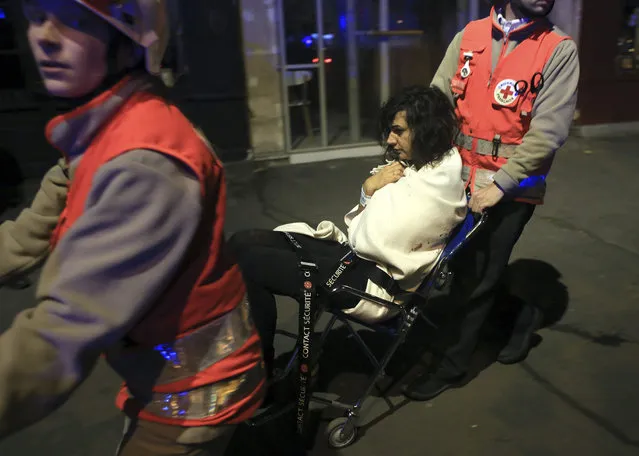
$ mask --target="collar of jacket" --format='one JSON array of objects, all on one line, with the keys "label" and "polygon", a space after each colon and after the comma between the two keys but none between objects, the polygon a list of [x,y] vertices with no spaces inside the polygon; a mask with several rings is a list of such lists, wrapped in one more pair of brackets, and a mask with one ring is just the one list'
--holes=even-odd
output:
[{"label": "collar of jacket", "polygon": [[69,163],[82,155],[102,126],[124,103],[130,96],[139,91],[148,89],[152,87],[152,82],[147,75],[133,74],[125,77],[110,88],[101,93],[86,103],[68,112],[55,117],[47,124],[45,135],[50,144],[60,151]]},{"label": "collar of jacket", "polygon": [[503,38],[515,39],[519,41],[528,38],[536,38],[539,34],[540,31],[545,30],[552,26],[547,18],[528,19],[525,23],[519,25],[509,31],[509,33],[505,33],[504,29],[501,24],[499,18],[500,11],[493,7],[491,10],[491,14],[494,34],[495,33],[499,35]]}]

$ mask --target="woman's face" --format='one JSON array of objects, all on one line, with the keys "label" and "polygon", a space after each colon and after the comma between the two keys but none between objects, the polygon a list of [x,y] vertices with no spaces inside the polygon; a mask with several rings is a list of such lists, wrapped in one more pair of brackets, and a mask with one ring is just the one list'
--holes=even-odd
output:
[{"label": "woman's face", "polygon": [[85,96],[98,88],[107,76],[108,67],[107,60],[108,45],[110,38],[110,26],[100,18],[72,0],[23,0],[23,10],[28,23],[28,40],[33,54],[47,91],[56,97],[75,98]]},{"label": "woman's face", "polygon": [[390,129],[390,132],[387,139],[387,144],[393,148],[393,149],[398,155],[400,160],[410,160],[412,157],[412,133],[408,126],[406,119],[406,111],[401,111],[396,114]]}]

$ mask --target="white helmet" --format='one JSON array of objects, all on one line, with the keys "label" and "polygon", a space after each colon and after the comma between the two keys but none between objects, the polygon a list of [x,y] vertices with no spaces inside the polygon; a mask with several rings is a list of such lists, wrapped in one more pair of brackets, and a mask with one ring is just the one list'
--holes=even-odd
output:
[{"label": "white helmet", "polygon": [[166,0],[73,0],[92,11],[145,49],[146,67],[148,72],[154,75],[161,75],[161,64],[168,45],[170,30]]}]

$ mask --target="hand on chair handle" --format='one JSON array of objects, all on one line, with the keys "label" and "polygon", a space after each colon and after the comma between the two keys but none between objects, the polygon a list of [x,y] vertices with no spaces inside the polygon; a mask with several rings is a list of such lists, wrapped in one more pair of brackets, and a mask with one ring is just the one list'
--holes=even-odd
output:
[{"label": "hand on chair handle", "polygon": [[494,183],[489,186],[478,190],[473,193],[468,204],[471,211],[475,213],[480,213],[494,206],[501,201],[504,196],[503,191]]}]

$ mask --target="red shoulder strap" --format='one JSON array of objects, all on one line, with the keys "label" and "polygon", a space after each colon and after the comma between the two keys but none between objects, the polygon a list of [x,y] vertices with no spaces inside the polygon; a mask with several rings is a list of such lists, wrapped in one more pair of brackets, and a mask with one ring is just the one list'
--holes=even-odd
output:
[{"label": "red shoulder strap", "polygon": [[473,46],[468,46],[471,42],[474,43],[480,42],[485,44],[486,42],[490,43],[492,40],[492,17],[487,17],[485,18],[468,23],[463,32],[462,39],[462,47],[468,48]]},{"label": "red shoulder strap", "polygon": [[561,35],[555,31],[549,30],[542,39],[541,46],[544,51],[546,58],[546,62],[551,56],[556,48],[561,42],[573,39],[569,36],[565,35]]}]

